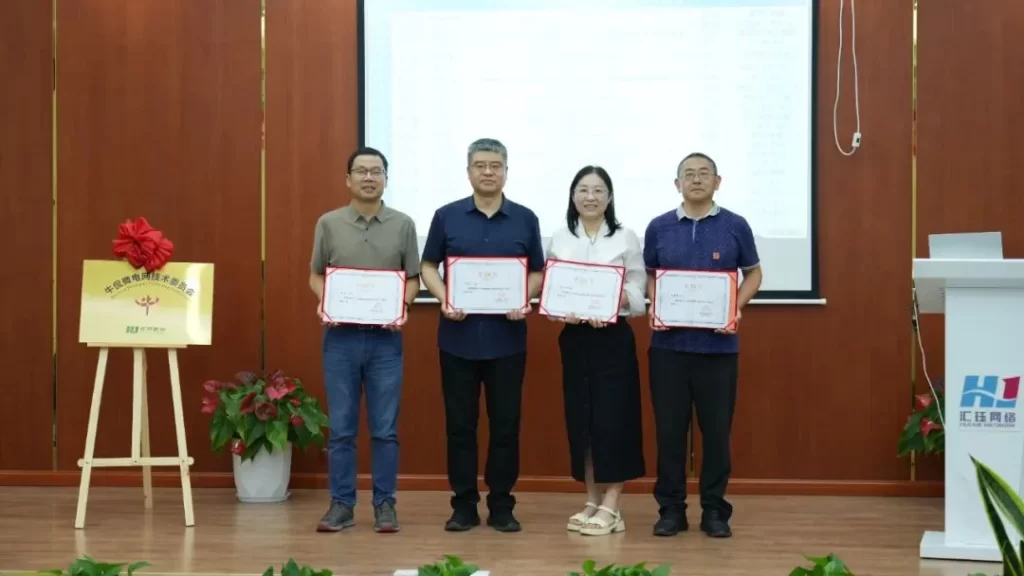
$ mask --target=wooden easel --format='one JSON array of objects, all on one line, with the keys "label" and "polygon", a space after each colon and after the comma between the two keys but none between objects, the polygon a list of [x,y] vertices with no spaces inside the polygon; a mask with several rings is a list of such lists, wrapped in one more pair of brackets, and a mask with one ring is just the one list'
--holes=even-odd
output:
[{"label": "wooden easel", "polygon": [[[153,346],[133,347],[133,396],[131,456],[126,458],[94,458],[94,451],[109,349],[127,347],[119,344],[89,343],[88,347],[99,348],[99,352],[86,439],[84,457],[77,462],[82,469],[75,528],[84,529],[92,468],[97,467],[142,467],[144,502],[145,509],[152,509],[152,466],[178,466],[180,470],[185,522],[186,527],[194,526],[193,504],[189,472],[194,461],[188,454],[186,441],[177,352],[185,346]],[[146,349],[166,349],[168,355],[171,391],[178,450],[178,457],[151,457],[150,444],[146,374],[147,368]]]}]

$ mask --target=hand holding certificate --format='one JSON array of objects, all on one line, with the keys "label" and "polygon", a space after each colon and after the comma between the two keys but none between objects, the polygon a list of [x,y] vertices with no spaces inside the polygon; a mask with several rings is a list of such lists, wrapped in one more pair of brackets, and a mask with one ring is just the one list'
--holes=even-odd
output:
[{"label": "hand holding certificate", "polygon": [[603,323],[616,323],[621,305],[625,274],[625,268],[621,266],[595,264],[549,259],[546,265],[540,299],[539,310],[541,314],[558,318],[573,318],[596,321]]},{"label": "hand holding certificate", "polygon": [[683,327],[713,329],[721,331],[730,331],[734,329],[738,318],[737,301],[738,272],[712,271],[657,270],[655,274],[655,287],[652,302],[652,326],[666,328]]},{"label": "hand holding certificate", "polygon": [[529,310],[527,259],[518,257],[448,257],[445,263],[446,300],[445,307],[455,315],[461,316],[467,314],[497,314],[506,315],[511,312]]},{"label": "hand holding certificate", "polygon": [[405,318],[406,272],[399,270],[369,270],[334,267],[329,267],[325,274],[321,312],[323,320],[328,323],[394,326],[404,323]]}]

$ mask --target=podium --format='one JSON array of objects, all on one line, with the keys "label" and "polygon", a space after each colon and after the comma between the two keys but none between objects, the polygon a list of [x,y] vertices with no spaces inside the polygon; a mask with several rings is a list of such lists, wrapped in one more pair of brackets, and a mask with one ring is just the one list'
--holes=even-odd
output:
[{"label": "podium", "polygon": [[[920,314],[945,314],[945,395],[945,532],[925,532],[920,544],[920,558],[993,562],[1001,562],[1001,555],[985,512],[971,455],[989,466],[1019,492],[1024,486],[1024,417],[1020,395],[1021,378],[1024,374],[1024,340],[1021,336],[1021,323],[1024,318],[1024,259],[925,258],[913,260],[913,273]],[[1012,543],[1021,539],[1008,522],[1006,528]]]}]

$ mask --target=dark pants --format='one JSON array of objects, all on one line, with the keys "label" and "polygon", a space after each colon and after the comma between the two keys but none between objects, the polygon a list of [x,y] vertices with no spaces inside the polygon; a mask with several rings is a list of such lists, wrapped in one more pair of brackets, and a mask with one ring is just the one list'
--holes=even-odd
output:
[{"label": "dark pants", "polygon": [[525,372],[526,354],[522,353],[490,360],[469,360],[440,351],[440,364],[446,419],[447,453],[447,469],[450,486],[453,492],[451,503],[453,509],[474,512],[480,499],[477,485],[478,467],[477,431],[478,427],[480,387],[484,385],[485,401],[489,424],[489,443],[484,479],[489,489],[487,503],[489,510],[513,510],[516,500],[511,492],[519,476],[519,445],[522,387]]},{"label": "dark pants", "polygon": [[369,432],[371,439],[373,506],[395,500],[399,453],[399,444],[397,430],[403,373],[403,349],[402,334],[381,328],[346,326],[326,327],[323,342],[323,366],[330,427],[329,448],[329,484],[332,499],[351,507],[355,506],[357,470],[356,445],[362,392],[365,386]]},{"label": "dark pants", "polygon": [[670,511],[686,514],[686,474],[689,461],[688,436],[691,423],[691,412],[695,409],[699,428],[702,434],[702,458],[699,484],[701,507],[706,512],[716,509],[724,521],[732,516],[732,506],[724,499],[731,470],[730,437],[736,397],[738,369],[737,354],[696,354],[679,352],[651,347],[649,351],[649,367],[652,401],[656,423],[657,451],[657,477],[654,494],[662,513]]}]

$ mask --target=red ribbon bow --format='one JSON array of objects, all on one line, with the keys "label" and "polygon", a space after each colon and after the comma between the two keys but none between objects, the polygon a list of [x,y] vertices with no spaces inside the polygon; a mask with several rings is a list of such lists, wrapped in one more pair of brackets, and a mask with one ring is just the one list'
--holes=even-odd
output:
[{"label": "red ribbon bow", "polygon": [[139,217],[134,222],[127,220],[119,226],[119,234],[117,239],[113,240],[113,253],[116,257],[126,259],[135,268],[145,267],[148,272],[152,272],[163,267],[169,260],[174,248],[173,242],[164,237],[162,232],[153,228],[144,217]]}]

